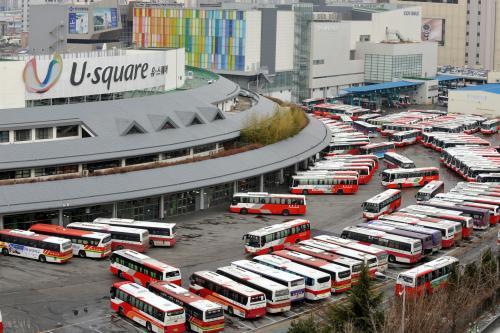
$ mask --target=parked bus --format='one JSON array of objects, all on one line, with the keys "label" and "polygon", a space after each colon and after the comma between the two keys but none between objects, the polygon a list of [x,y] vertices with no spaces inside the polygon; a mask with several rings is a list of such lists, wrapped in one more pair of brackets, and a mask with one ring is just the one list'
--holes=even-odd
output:
[{"label": "parked bus", "polygon": [[259,263],[303,277],[305,282],[305,298],[309,300],[318,300],[326,298],[331,295],[331,278],[329,274],[320,271],[294,262],[288,259],[273,255],[267,255],[256,256],[254,260]]},{"label": "parked bus", "polygon": [[376,256],[368,253],[355,250],[348,248],[335,244],[314,239],[299,242],[299,246],[305,246],[314,248],[325,251],[331,254],[339,256],[346,257],[350,259],[360,261],[368,267],[368,272],[370,277],[374,278],[376,273],[379,269],[379,262]]},{"label": "parked bus", "polygon": [[376,137],[378,134],[378,126],[370,124],[364,121],[359,121],[359,120],[353,122],[353,126],[357,131],[361,132],[369,137]]},{"label": "parked bus", "polygon": [[487,229],[490,224],[490,214],[488,209],[467,206],[452,202],[434,198],[428,201],[417,203],[420,205],[427,206],[461,212],[463,216],[471,217],[473,220],[473,227],[476,229]]},{"label": "parked bus", "polygon": [[498,223],[500,216],[500,198],[496,197],[482,196],[476,196],[464,195],[456,193],[448,192],[450,193],[443,193],[439,194],[435,197],[436,199],[454,202],[464,206],[468,206],[480,208],[488,209],[490,213],[490,225],[495,225]]},{"label": "parked bus", "polygon": [[439,180],[439,169],[435,167],[428,167],[424,168],[404,169],[390,169],[382,171],[382,185],[389,188],[402,188],[409,187],[424,186],[430,182],[434,180]]},{"label": "parked bus", "polygon": [[481,124],[480,130],[482,134],[489,135],[498,133],[498,132],[500,128],[500,118],[496,118],[494,119],[488,120],[482,123]]},{"label": "parked bus", "polygon": [[266,298],[264,293],[249,287],[241,284],[226,277],[211,271],[199,271],[192,274],[190,278],[190,283],[189,290],[194,293],[220,305],[231,315],[235,315],[246,319],[263,317],[266,313]]},{"label": "parked bus", "polygon": [[399,208],[401,204],[401,191],[394,189],[389,189],[369,199],[362,203],[363,213],[363,218],[370,220],[375,219],[384,214],[389,214],[393,212]]},{"label": "parked bus", "polygon": [[353,124],[353,120],[349,116],[345,115],[340,115],[339,118],[340,121],[347,124],[351,125]]},{"label": "parked bus", "polygon": [[426,201],[427,201],[434,197],[439,193],[443,193],[444,191],[444,181],[435,180],[430,182],[419,190],[415,196],[417,202]]},{"label": "parked bus", "polygon": [[291,215],[304,215],[306,212],[306,199],[304,195],[282,194],[270,194],[266,192],[250,192],[246,193],[235,193],[228,211],[243,214],[251,213],[252,214],[277,214],[286,216]]},{"label": "parked bus", "polygon": [[310,246],[297,244],[298,245],[290,245],[285,247],[285,250],[287,250],[305,254],[315,258],[321,259],[326,261],[349,269],[351,273],[351,284],[354,285],[358,284],[363,261],[335,254],[322,249],[316,248]]},{"label": "parked bus", "polygon": [[331,142],[323,151],[327,156],[331,156],[343,154],[360,154],[360,148],[365,146],[369,144],[369,140],[363,141],[359,141],[353,140],[355,141]]},{"label": "parked bus", "polygon": [[330,275],[331,279],[331,293],[339,293],[347,291],[351,288],[351,273],[349,268],[332,263],[300,252],[296,252],[288,250],[273,251],[273,255],[281,257],[292,261],[293,262],[312,268]]},{"label": "parked bus", "polygon": [[149,244],[152,246],[165,246],[170,247],[175,245],[176,241],[176,224],[174,223],[155,222],[145,221],[139,221],[131,219],[109,218],[96,218],[93,223],[115,226],[147,230],[149,234]]},{"label": "parked bus", "polygon": [[302,100],[302,105],[305,110],[309,112],[313,109],[313,107],[319,104],[325,103],[325,99],[323,98],[310,98]]},{"label": "parked bus", "polygon": [[111,246],[112,250],[130,249],[139,252],[145,252],[149,247],[149,232],[145,229],[140,229],[125,227],[121,227],[94,223],[78,222],[67,224],[67,229],[72,229],[92,231],[110,234],[112,239]]},{"label": "parked bus", "polygon": [[390,137],[390,141],[394,142],[394,143],[396,147],[400,147],[417,143],[418,142],[416,141],[420,139],[421,131],[422,130],[415,129],[411,130],[410,130],[398,132],[393,133]]},{"label": "parked bus", "polygon": [[282,285],[259,275],[236,266],[225,266],[217,269],[216,273],[224,276],[243,285],[245,285],[261,292],[265,294],[267,303],[266,311],[269,313],[279,313],[289,311],[291,307],[290,292],[288,288]]},{"label": "parked bus", "polygon": [[434,293],[439,289],[443,288],[446,284],[450,274],[458,264],[459,260],[453,257],[447,256],[442,257],[413,268],[409,270],[399,273],[396,281],[395,290],[397,296],[402,295],[402,293],[407,293],[407,295],[413,295],[417,296]]},{"label": "parked bus", "polygon": [[388,266],[388,254],[385,250],[361,243],[356,241],[350,240],[345,239],[340,237],[325,235],[321,235],[313,238],[315,240],[323,242],[329,243],[340,246],[347,249],[356,251],[357,252],[361,252],[376,258],[378,271],[381,272],[387,270]]},{"label": "parked bus", "polygon": [[384,227],[388,226],[396,229],[408,231],[415,232],[422,234],[428,235],[431,237],[432,247],[431,251],[436,252],[442,249],[442,236],[440,231],[436,230],[427,229],[427,228],[416,225],[412,225],[386,220],[376,220],[368,222],[369,225],[380,226],[384,226]]},{"label": "parked bus", "polygon": [[283,286],[287,287],[289,289],[291,298],[291,302],[302,301],[305,297],[305,288],[304,277],[296,275],[261,264],[253,261],[247,260],[239,260],[231,263],[231,265],[235,266],[254,273],[259,275],[265,278],[278,283]]},{"label": "parked bus", "polygon": [[182,307],[167,300],[151,292],[147,289],[137,284],[127,281],[114,283],[110,291],[111,295],[110,301],[112,310],[122,316],[126,317],[144,327],[149,332],[176,332],[180,333],[185,332],[185,313]]},{"label": "parked bus", "polygon": [[65,228],[57,225],[37,223],[31,226],[29,230],[42,235],[53,236],[67,239],[71,241],[73,254],[74,256],[78,256],[82,258],[103,258],[109,256],[111,252],[111,235],[106,233],[102,233],[90,231],[85,231]]},{"label": "parked bus", "polygon": [[145,255],[132,250],[117,250],[112,253],[110,257],[110,272],[116,276],[134,282],[139,283],[147,288],[151,283],[159,281],[167,281],[181,286],[181,273],[179,269],[164,263]]},{"label": "parked bus", "polygon": [[371,174],[373,174],[378,168],[378,160],[374,160],[369,158],[360,158],[362,157],[355,159],[346,158],[342,157],[345,155],[337,155],[333,156],[325,156],[323,161],[320,162],[340,163],[344,163],[350,164],[348,163],[368,165],[370,169]]},{"label": "parked bus", "polygon": [[371,111],[372,110],[361,108],[352,108],[350,109],[345,111],[345,114],[350,117],[355,121],[359,119],[359,117],[370,113]]},{"label": "parked bus", "polygon": [[476,182],[481,183],[500,183],[500,172],[492,172],[494,173],[490,173],[478,174],[476,178]]},{"label": "parked bus", "polygon": [[36,234],[35,232],[15,229],[4,229],[0,231],[0,247],[1,251],[4,256],[12,255],[37,260],[43,263],[47,262],[52,263],[64,263],[71,259],[73,256],[72,246],[70,241],[63,238]]},{"label": "parked bus", "polygon": [[410,238],[420,240],[422,249],[422,255],[425,256],[430,255],[433,251],[434,246],[432,241],[432,237],[426,233],[422,233],[414,231],[399,229],[393,226],[387,225],[383,225],[379,223],[364,223],[362,224],[358,224],[359,228],[371,229],[380,231],[384,232],[388,234]]},{"label": "parked bus", "polygon": [[380,142],[382,143],[378,143],[368,144],[364,146],[359,148],[359,153],[362,154],[373,154],[377,156],[379,158],[384,158],[385,153],[389,152],[393,152],[395,149],[395,144],[392,142]]},{"label": "parked bus", "polygon": [[341,236],[343,238],[354,240],[367,244],[369,244],[387,251],[388,255],[388,261],[394,263],[394,262],[409,263],[415,263],[420,261],[422,257],[422,250],[421,241],[416,239],[405,237],[388,234],[384,232],[356,227],[347,227],[343,229]]},{"label": "parked bus", "polygon": [[177,285],[164,281],[160,281],[151,284],[149,287],[149,291],[163,298],[184,308],[186,316],[186,328],[190,331],[200,333],[216,333],[224,330],[224,316],[222,307],[215,303],[205,299]]},{"label": "parked bus", "polygon": [[416,168],[415,163],[410,159],[406,157],[395,152],[389,152],[384,154],[384,162],[386,165],[386,167],[391,169],[396,168],[411,169]]},{"label": "parked bus", "polygon": [[341,155],[335,155],[331,156],[325,155],[324,158],[326,160],[353,160],[351,161],[364,160],[362,161],[370,160],[374,162],[374,169],[378,169],[379,164],[379,160],[377,156],[372,154],[366,155],[356,155],[345,154]]},{"label": "parked bus", "polygon": [[310,228],[310,223],[308,220],[300,219],[290,221],[265,227],[251,232],[242,237],[246,240],[245,247],[245,252],[254,255],[264,254],[283,249],[287,245],[297,243],[302,240],[309,239],[311,235]]},{"label": "parked bus", "polygon": [[[310,170],[326,170],[331,172],[340,171],[358,171],[358,177],[357,182],[362,185],[366,184],[372,179],[371,169],[369,165],[342,164],[319,164],[311,167],[310,166]],[[340,182],[345,185],[345,180]],[[351,183],[347,185],[352,185]],[[351,180],[352,184],[352,179],[348,179]]]},{"label": "parked bus", "polygon": [[358,181],[359,180],[358,176],[348,175],[313,174],[309,175],[292,176],[293,180],[290,192],[296,194],[301,194],[305,195],[312,194],[353,194],[357,192],[359,188]]}]

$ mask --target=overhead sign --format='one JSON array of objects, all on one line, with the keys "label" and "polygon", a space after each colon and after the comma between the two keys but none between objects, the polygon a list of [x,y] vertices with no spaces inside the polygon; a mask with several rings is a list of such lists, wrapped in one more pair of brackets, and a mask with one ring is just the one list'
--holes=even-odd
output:
[{"label": "overhead sign", "polygon": [[[147,51],[115,56],[93,56],[82,58],[68,58],[64,59],[56,53],[50,58],[46,57],[38,57],[30,59],[26,64],[23,73],[26,92],[26,99],[30,100],[35,99],[59,98],[120,92],[164,87],[165,90],[175,89],[177,85],[176,79],[177,63],[176,50],[168,50],[164,51]],[[38,74],[45,75],[39,78]]]}]

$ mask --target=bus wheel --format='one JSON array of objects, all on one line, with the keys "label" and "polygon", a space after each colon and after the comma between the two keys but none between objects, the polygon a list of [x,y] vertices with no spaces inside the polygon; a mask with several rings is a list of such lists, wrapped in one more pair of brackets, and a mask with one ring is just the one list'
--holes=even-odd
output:
[{"label": "bus wheel", "polygon": [[240,210],[240,214],[245,215],[249,212],[248,211],[246,208],[243,208]]},{"label": "bus wheel", "polygon": [[7,248],[3,248],[2,250],[2,254],[5,256],[8,256],[9,254],[9,252]]},{"label": "bus wheel", "polygon": [[120,245],[119,244],[116,248],[116,250],[123,250],[124,248],[124,246]]},{"label": "bus wheel", "polygon": [[39,261],[40,262],[45,263],[46,261],[46,257],[44,255],[40,255],[38,259]]},{"label": "bus wheel", "polygon": [[302,193],[304,195],[308,195],[308,190],[303,190]]},{"label": "bus wheel", "polygon": [[271,254],[273,252],[273,248],[272,247],[268,249],[268,254]]},{"label": "bus wheel", "polygon": [[78,254],[79,257],[81,258],[85,258],[86,256],[86,252],[84,250],[80,250]]},{"label": "bus wheel", "polygon": [[388,257],[388,261],[391,263],[395,263],[396,261],[394,256],[393,255],[389,255]]},{"label": "bus wheel", "polygon": [[149,240],[149,243],[151,247],[154,247],[155,245],[153,240]]},{"label": "bus wheel", "polygon": [[150,322],[147,322],[146,325],[146,330],[149,332],[153,332],[152,330],[152,326]]},{"label": "bus wheel", "polygon": [[119,278],[123,278],[122,272],[120,271],[118,271],[117,275]]},{"label": "bus wheel", "polygon": [[343,195],[341,194],[343,194],[343,190],[341,189],[340,188],[337,192],[337,194]]},{"label": "bus wheel", "polygon": [[119,307],[118,312],[118,313],[120,316],[124,316],[124,312],[122,307]]},{"label": "bus wheel", "polygon": [[286,209],[282,211],[282,215],[284,216],[288,216],[289,215],[289,211]]},{"label": "bus wheel", "polygon": [[233,315],[234,313],[233,308],[229,306],[227,312],[229,313],[227,314]]},{"label": "bus wheel", "polygon": [[399,185],[399,189],[402,189],[403,188],[403,184],[401,182]]}]

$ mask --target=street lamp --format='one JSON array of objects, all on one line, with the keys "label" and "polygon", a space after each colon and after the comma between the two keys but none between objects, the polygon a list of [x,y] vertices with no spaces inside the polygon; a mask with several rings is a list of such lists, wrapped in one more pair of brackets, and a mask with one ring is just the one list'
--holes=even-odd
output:
[{"label": "street lamp", "polygon": [[[403,291],[400,293],[398,295],[403,297],[401,325],[401,333],[404,333],[405,331],[405,313],[406,293],[406,287],[403,283]],[[393,277],[389,276],[377,271],[375,274],[378,277],[389,279],[396,281],[397,281],[397,279]]]}]

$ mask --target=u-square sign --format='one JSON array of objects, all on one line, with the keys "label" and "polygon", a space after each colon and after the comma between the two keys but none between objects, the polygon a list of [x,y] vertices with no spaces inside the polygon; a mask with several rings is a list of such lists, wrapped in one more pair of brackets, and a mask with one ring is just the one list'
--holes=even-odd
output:
[{"label": "u-square sign", "polygon": [[31,100],[35,99],[60,98],[111,93],[157,88],[168,90],[177,88],[178,57],[184,53],[179,50],[166,50],[148,51],[129,51],[125,54],[119,55],[101,55],[97,53],[90,53],[86,56],[73,57],[67,54],[62,56],[56,53],[50,56],[40,56],[31,58],[27,61],[23,71],[23,76],[26,92],[26,99]]}]

